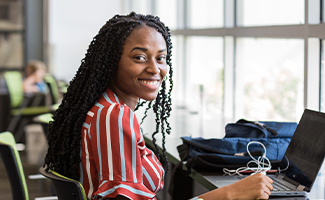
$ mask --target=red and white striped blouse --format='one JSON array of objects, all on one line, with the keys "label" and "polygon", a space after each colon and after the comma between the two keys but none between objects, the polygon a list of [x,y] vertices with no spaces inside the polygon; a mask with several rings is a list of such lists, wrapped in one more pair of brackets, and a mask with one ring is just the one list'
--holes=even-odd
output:
[{"label": "red and white striped blouse", "polygon": [[122,195],[131,199],[155,199],[156,192],[162,189],[164,185],[163,180],[164,170],[161,164],[153,152],[146,147],[137,119],[133,111],[120,100],[110,89],[103,93],[95,104],[88,113],[82,128],[81,141],[81,153],[80,180],[85,190],[88,199],[107,199]]}]

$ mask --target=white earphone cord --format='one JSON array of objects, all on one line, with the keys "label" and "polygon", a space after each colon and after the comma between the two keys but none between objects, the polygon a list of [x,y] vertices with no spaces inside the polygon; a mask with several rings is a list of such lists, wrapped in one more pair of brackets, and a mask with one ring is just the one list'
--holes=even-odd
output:
[{"label": "white earphone cord", "polygon": [[[242,167],[238,168],[235,170],[230,170],[226,168],[223,168],[223,172],[228,175],[234,175],[239,174],[237,175],[242,175],[241,172],[246,171],[252,171],[252,173],[267,173],[265,172],[271,169],[271,164],[270,160],[266,157],[266,149],[263,143],[256,141],[252,141],[248,143],[246,148],[247,150],[247,152],[252,159],[252,160],[247,163],[246,167]],[[264,151],[263,155],[258,157],[257,159],[252,156],[249,150],[249,146],[252,144],[258,144],[262,146],[264,150]],[[252,164],[253,163],[257,166],[255,167],[251,167],[248,165]]]}]

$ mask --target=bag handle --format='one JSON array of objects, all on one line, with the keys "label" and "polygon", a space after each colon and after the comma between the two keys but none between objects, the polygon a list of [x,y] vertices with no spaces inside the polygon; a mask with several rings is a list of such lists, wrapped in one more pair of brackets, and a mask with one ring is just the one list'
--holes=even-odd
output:
[{"label": "bag handle", "polygon": [[256,125],[263,129],[265,129],[271,132],[274,136],[278,136],[278,135],[277,131],[271,128],[270,128],[264,124],[260,122],[256,121],[250,121],[243,119],[238,120],[236,123],[251,123]]}]

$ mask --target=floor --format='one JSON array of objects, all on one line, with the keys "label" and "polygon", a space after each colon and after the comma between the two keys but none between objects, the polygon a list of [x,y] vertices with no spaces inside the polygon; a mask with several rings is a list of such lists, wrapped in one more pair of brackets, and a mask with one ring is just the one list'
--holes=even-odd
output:
[{"label": "floor", "polygon": [[[24,171],[28,189],[29,195],[29,199],[32,200],[38,197],[44,197],[53,195],[53,189],[50,180],[45,179],[37,180],[32,180],[27,177],[30,175],[34,175],[39,173],[38,170],[42,164],[43,160],[43,156],[46,151],[46,142],[42,128],[37,125],[31,125],[26,128],[26,141],[25,150],[19,151]],[[10,183],[7,175],[6,170],[0,157],[0,200],[8,200],[12,199],[12,195]]]}]

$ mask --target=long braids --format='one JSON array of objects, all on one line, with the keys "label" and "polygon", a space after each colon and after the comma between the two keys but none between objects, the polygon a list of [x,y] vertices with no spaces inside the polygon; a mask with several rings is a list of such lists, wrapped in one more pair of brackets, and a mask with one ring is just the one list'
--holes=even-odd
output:
[{"label": "long braids", "polygon": [[[170,30],[156,17],[149,15],[143,15],[132,12],[128,15],[124,16],[116,15],[105,24],[94,38],[90,44],[86,54],[76,74],[70,83],[66,94],[64,94],[62,102],[54,114],[53,119],[49,124],[48,143],[49,147],[45,159],[44,166],[57,172],[72,179],[79,180],[80,153],[81,143],[81,133],[82,125],[88,112],[102,93],[109,87],[117,70],[117,66],[121,56],[123,45],[125,40],[134,29],[144,26],[148,26],[153,28],[162,34],[166,42],[167,48],[167,52],[166,63],[170,66],[169,73],[169,90],[166,94],[165,79],[160,90],[154,104],[157,122],[162,126],[160,127],[163,137],[163,161],[166,171],[168,171],[168,163],[165,152],[165,133],[170,134],[170,127],[167,120],[170,115],[171,107],[171,94],[173,83],[172,79],[171,52],[172,46],[170,36]],[[160,160],[158,148],[154,135],[159,132],[159,127],[156,127],[156,131],[153,135],[153,142],[156,148],[155,154]],[[137,109],[145,104],[145,102],[138,104]],[[150,102],[147,109],[151,107]],[[166,124],[167,128],[162,127]]]}]

